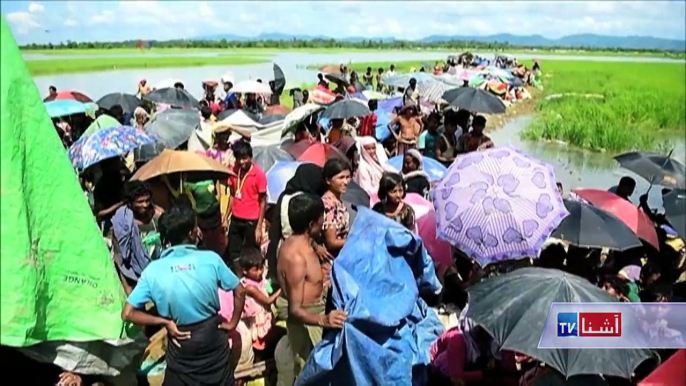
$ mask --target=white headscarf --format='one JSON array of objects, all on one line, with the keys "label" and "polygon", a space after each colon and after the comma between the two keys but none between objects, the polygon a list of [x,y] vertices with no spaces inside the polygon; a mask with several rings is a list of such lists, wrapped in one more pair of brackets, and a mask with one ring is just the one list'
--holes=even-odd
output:
[{"label": "white headscarf", "polygon": [[[358,169],[353,179],[364,191],[371,195],[378,192],[379,182],[383,174],[387,170],[384,166],[387,162],[387,157],[384,150],[373,137],[366,136],[356,138],[358,151],[360,158]],[[373,159],[366,151],[364,147],[371,144],[375,144],[378,161]]]}]

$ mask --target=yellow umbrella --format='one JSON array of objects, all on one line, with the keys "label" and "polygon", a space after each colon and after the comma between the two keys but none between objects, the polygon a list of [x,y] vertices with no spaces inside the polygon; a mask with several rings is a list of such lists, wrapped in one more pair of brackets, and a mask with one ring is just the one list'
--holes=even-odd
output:
[{"label": "yellow umbrella", "polygon": [[198,173],[209,174],[210,178],[206,179],[226,179],[234,174],[229,168],[214,160],[204,155],[195,152],[172,150],[165,149],[157,156],[140,168],[131,179],[145,181],[153,178],[175,173]]}]

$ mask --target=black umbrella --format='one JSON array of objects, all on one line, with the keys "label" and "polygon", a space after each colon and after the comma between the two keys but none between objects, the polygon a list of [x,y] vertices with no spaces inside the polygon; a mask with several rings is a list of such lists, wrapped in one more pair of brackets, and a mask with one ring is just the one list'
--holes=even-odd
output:
[{"label": "black umbrella", "polygon": [[132,114],[136,108],[142,104],[141,100],[134,95],[130,94],[122,93],[110,93],[100,98],[96,103],[99,107],[107,110],[111,109],[115,105],[120,105],[125,113]]},{"label": "black umbrella", "polygon": [[151,120],[145,125],[144,130],[157,138],[158,142],[140,147],[135,153],[135,157],[137,161],[146,161],[152,159],[164,149],[162,148],[175,149],[184,143],[188,141],[192,133],[200,124],[200,118],[196,110],[169,109],[159,113],[155,114]]},{"label": "black umbrella", "polygon": [[371,113],[368,106],[355,100],[341,100],[335,102],[330,105],[322,112],[321,116],[330,119],[348,119],[348,118],[365,116]]},{"label": "black umbrella", "polygon": [[325,78],[332,82],[337,83],[335,84],[341,83],[346,86],[350,85],[350,83],[346,78],[344,74],[338,73],[327,73],[323,76],[325,76]]},{"label": "black umbrella", "polygon": [[351,181],[348,186],[346,193],[344,193],[342,197],[343,201],[358,207],[370,207],[370,198],[368,194],[356,183]]},{"label": "black umbrella", "polygon": [[686,189],[686,168],[680,163],[670,157],[671,153],[667,156],[657,153],[634,152],[624,153],[613,158],[623,167],[635,173],[653,184],[661,185],[666,187]]},{"label": "black umbrella", "polygon": [[154,90],[143,97],[143,99],[156,103],[167,104],[174,107],[189,108],[197,107],[199,105],[199,101],[188,92],[179,88],[169,87]]},{"label": "black umbrella", "polygon": [[564,200],[564,204],[570,214],[560,224],[551,236],[561,239],[578,246],[590,248],[608,248],[621,251],[642,246],[642,244],[633,231],[618,218],[612,214],[599,208],[578,201]]},{"label": "black umbrella", "polygon": [[538,349],[539,341],[546,322],[549,311],[553,302],[614,303],[617,299],[592,284],[584,278],[555,269],[533,268],[521,268],[504,275],[488,279],[469,289],[469,302],[467,314],[476,324],[482,326],[494,339],[501,349],[509,350],[529,355],[561,372],[566,377],[585,374],[600,374],[630,378],[636,367],[646,359],[651,358],[651,351],[646,349]]},{"label": "black umbrella", "polygon": [[274,81],[274,92],[275,94],[280,96],[283,92],[285,87],[286,81],[285,76],[281,68],[276,64],[273,65]]},{"label": "black umbrella", "polygon": [[278,161],[294,161],[295,159],[290,153],[280,148],[278,144],[277,145],[263,146],[257,146],[253,148],[253,161],[263,170],[269,170]]},{"label": "black umbrella", "polygon": [[273,115],[266,115],[259,118],[257,122],[264,125],[270,124],[278,121],[282,121],[285,119],[286,115],[280,114],[275,114]]},{"label": "black umbrella", "polygon": [[442,98],[448,102],[450,106],[458,107],[473,112],[492,114],[501,114],[506,112],[506,106],[498,97],[486,91],[471,87],[462,87],[449,90],[443,94]]},{"label": "black umbrella", "polygon": [[682,239],[686,240],[686,190],[682,189],[676,189],[663,196],[663,205],[665,209],[665,215],[667,219],[672,227]]}]

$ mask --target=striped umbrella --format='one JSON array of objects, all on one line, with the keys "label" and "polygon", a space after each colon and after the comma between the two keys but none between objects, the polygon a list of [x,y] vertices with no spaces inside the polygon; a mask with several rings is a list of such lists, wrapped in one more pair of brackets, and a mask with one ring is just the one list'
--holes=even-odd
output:
[{"label": "striped umbrella", "polygon": [[417,88],[422,99],[434,103],[446,103],[442,97],[445,92],[451,89],[457,88],[458,87],[441,81],[435,80],[433,81],[418,82]]}]

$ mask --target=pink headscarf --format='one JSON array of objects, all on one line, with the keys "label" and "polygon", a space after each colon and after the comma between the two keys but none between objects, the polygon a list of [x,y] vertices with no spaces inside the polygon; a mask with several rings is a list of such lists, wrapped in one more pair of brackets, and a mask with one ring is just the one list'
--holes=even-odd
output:
[{"label": "pink headscarf", "polygon": [[[362,189],[370,195],[377,194],[380,180],[383,174],[386,170],[384,166],[386,164],[387,160],[385,153],[374,137],[358,137],[357,140],[358,151],[360,155],[360,159],[357,171],[353,179]],[[373,159],[363,147],[373,144],[377,147],[377,155],[378,161]]]}]

